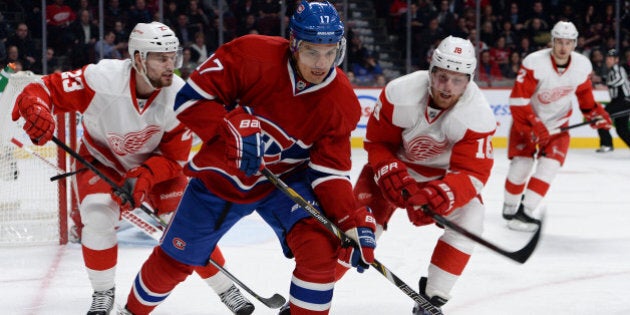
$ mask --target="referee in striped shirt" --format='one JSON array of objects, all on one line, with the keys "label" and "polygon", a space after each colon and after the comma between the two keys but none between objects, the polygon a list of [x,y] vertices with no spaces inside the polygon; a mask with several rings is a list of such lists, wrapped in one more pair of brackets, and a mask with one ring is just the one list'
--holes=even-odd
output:
[{"label": "referee in striped shirt", "polygon": [[[605,62],[608,69],[608,73],[606,77],[606,84],[609,90],[611,101],[605,108],[611,116],[615,113],[630,109],[630,83],[626,72],[624,68],[618,64],[619,60],[619,56],[616,49],[612,49],[607,52]],[[630,139],[629,114],[619,117],[614,117],[614,125],[620,138],[630,147]],[[598,129],[598,133],[600,138],[600,148],[595,151],[601,153],[609,152],[613,150],[612,138],[609,130],[602,129]]]}]

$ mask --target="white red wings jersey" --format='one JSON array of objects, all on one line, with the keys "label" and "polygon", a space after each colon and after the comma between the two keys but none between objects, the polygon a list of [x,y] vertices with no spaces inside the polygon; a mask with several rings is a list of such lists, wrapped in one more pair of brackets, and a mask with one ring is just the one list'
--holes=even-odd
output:
[{"label": "white red wings jersey", "polygon": [[87,150],[89,154],[103,164],[117,170],[121,174],[140,165],[151,156],[161,155],[179,164],[179,169],[187,161],[192,141],[190,133],[177,119],[172,108],[177,91],[185,84],[182,79],[175,75],[172,85],[155,91],[141,109],[135,94],[135,73],[131,65],[131,60],[115,60],[105,59],[97,64],[92,64],[72,71],[51,74],[42,78],[43,82],[31,84],[24,91],[39,96],[51,103],[54,113],[75,111],[83,113],[82,122],[84,129],[81,151],[82,155]]},{"label": "white red wings jersey", "polygon": [[480,193],[490,175],[493,162],[493,152],[491,139],[496,130],[497,122],[488,102],[476,84],[471,81],[457,103],[446,111],[429,107],[430,97],[428,90],[429,84],[429,71],[417,71],[389,82],[380,95],[373,113],[368,122],[365,147],[368,152],[368,161],[374,167],[387,160],[396,159],[405,163],[411,176],[419,182],[426,182],[439,179],[447,183],[456,194],[456,207],[462,206]]},{"label": "white red wings jersey", "polygon": [[546,48],[535,52],[527,56],[523,61],[511,93],[509,103],[514,121],[525,122],[527,115],[533,111],[545,124],[548,129],[555,129],[567,124],[572,111],[572,97],[576,94],[578,101],[581,111],[587,111],[595,107],[595,103],[590,76],[592,72],[592,65],[586,57],[576,52],[571,52],[569,64],[561,74],[558,70],[551,54],[551,48]]},{"label": "white red wings jersey", "polygon": [[290,63],[289,42],[283,38],[254,35],[247,35],[234,40],[222,46],[193,72],[178,97],[175,107],[179,119],[201,137],[204,143],[185,170],[189,175],[199,177],[211,191],[226,199],[241,203],[259,199],[276,188],[260,174],[248,177],[227,163],[225,156],[225,143],[216,136],[224,124],[223,119],[230,105],[238,104],[249,107],[260,120],[265,146],[265,165],[276,174],[285,174],[308,165],[311,184],[326,213],[335,217],[335,212],[341,215],[355,209],[356,203],[353,196],[349,173],[351,169],[350,144],[351,131],[356,128],[360,115],[360,104],[347,78],[338,67],[333,69],[321,84],[309,85],[297,76]]}]

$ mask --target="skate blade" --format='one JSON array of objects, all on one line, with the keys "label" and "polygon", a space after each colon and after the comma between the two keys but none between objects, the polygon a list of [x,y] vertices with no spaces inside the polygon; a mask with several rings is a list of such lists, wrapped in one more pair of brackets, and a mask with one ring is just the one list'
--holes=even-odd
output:
[{"label": "skate blade", "polygon": [[539,227],[539,225],[534,223],[529,223],[518,220],[508,220],[507,223],[508,228],[512,230],[526,232],[532,232],[536,231]]}]

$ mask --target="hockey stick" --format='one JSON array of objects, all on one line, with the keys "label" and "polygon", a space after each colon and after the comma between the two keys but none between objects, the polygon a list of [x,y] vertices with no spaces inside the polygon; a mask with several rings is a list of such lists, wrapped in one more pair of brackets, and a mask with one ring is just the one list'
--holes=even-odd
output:
[{"label": "hockey stick", "polygon": [[[140,217],[131,211],[127,212],[123,212],[121,216],[131,224],[135,226],[143,232],[154,239],[159,240],[163,232],[163,227],[151,223]],[[72,172],[66,172],[58,166],[50,162],[46,158],[24,145],[18,140],[12,137],[11,142],[28,153],[39,159],[56,170],[59,175],[51,177],[51,181],[71,176],[86,169],[85,168]]]},{"label": "hockey stick", "polygon": [[[522,264],[531,256],[539,241],[542,229],[542,219],[537,221],[538,228],[535,233],[525,246],[519,250],[512,252],[505,250],[477,235],[471,232],[451,221],[450,221],[443,216],[432,211],[427,205],[421,207],[422,211],[433,218],[438,224],[449,228],[484,246],[493,251]],[[409,194],[404,188],[402,192],[404,198],[407,199]]]},{"label": "hockey stick", "polygon": [[[264,176],[277,188],[316,219],[328,230],[341,240],[342,246],[346,247],[349,246],[358,247],[355,240],[349,237],[325,216],[299,194],[278,177],[266,168],[262,168],[261,171]],[[434,315],[442,315],[443,313],[438,308],[433,305],[393,273],[385,266],[375,259],[371,265],[380,273],[416,302],[424,310],[429,312]]]},{"label": "hockey stick", "polygon": [[[594,120],[590,120],[560,128],[554,130],[549,134],[556,134],[558,133],[567,131],[574,128],[579,127],[593,123],[597,122],[600,119],[592,119]],[[611,119],[624,116],[630,114],[630,109],[629,109],[621,111],[609,115]]]},{"label": "hockey stick", "polygon": [[[64,143],[54,136],[53,135],[52,141],[78,161],[92,171],[123,196],[131,196],[130,192],[120,186],[93,165]],[[283,306],[286,301],[284,297],[276,293],[270,298],[264,298],[257,294],[223,267],[210,258],[209,257],[209,262],[234,282],[251,295],[270,308],[279,308]],[[153,211],[143,204],[138,207],[142,210],[163,227],[167,225],[163,220],[156,215]]]}]

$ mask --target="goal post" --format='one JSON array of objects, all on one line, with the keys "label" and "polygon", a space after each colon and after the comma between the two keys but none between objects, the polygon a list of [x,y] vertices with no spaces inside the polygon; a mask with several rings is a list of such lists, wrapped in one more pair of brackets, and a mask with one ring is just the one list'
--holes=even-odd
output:
[{"label": "goal post", "polygon": [[[69,157],[51,141],[43,146],[33,145],[27,134],[22,129],[24,122],[22,118],[16,122],[12,121],[11,114],[15,100],[26,85],[37,80],[40,76],[27,71],[22,71],[11,75],[7,86],[0,96],[0,246],[13,246],[55,244],[66,244],[68,240],[68,213],[71,205],[76,204],[76,200],[70,192],[70,178],[62,178],[53,182],[49,179],[61,171],[66,172],[70,169]],[[56,136],[76,149],[76,126],[74,113],[55,115],[57,121]],[[29,149],[22,149],[10,140],[15,138]],[[57,169],[47,164],[58,165]],[[30,149],[37,154],[29,153]]]}]

